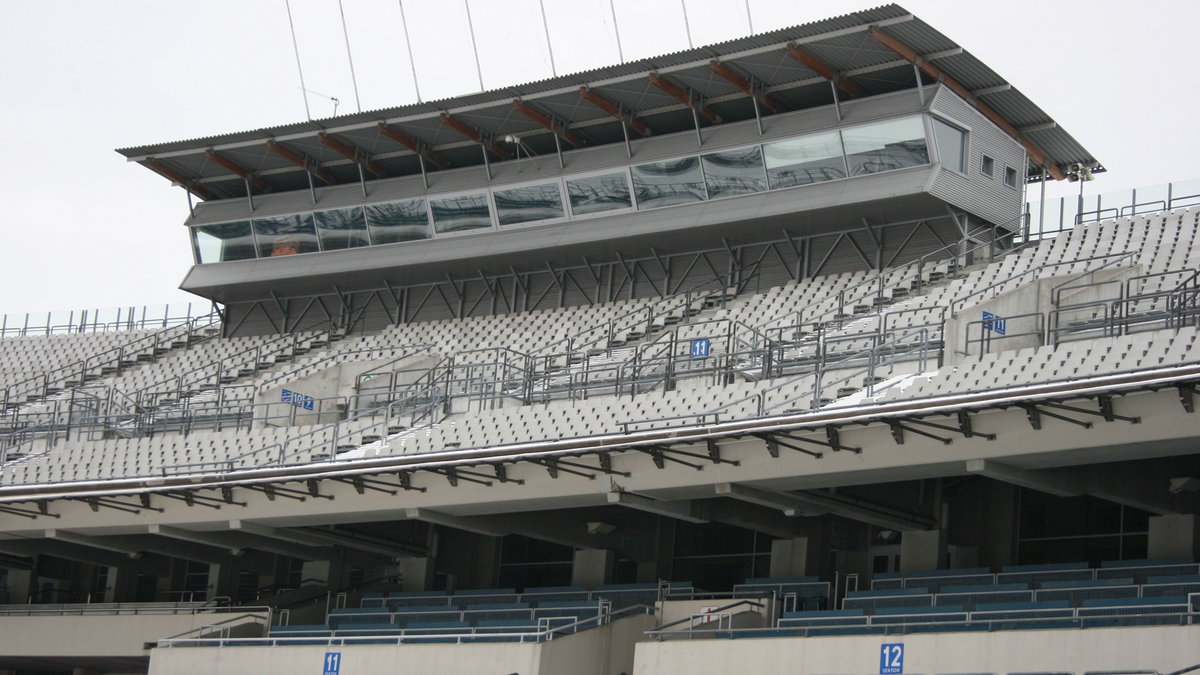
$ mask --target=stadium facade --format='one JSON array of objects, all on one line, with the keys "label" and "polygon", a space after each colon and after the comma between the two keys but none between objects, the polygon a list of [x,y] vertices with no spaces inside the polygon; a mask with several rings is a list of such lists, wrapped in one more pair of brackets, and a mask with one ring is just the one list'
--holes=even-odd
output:
[{"label": "stadium facade", "polygon": [[196,259],[182,287],[213,302],[214,314],[109,323],[84,316],[59,326],[4,325],[4,423],[0,467],[0,668],[15,672],[632,673],[852,673],[1175,672],[1200,663],[1197,418],[1200,190],[1184,183],[1126,199],[1027,207],[1026,195],[1053,180],[1089,180],[1104,167],[1037,105],[972,55],[902,7],[889,6],[645,60],[454,99],[119,151],[188,191],[186,231]]}]

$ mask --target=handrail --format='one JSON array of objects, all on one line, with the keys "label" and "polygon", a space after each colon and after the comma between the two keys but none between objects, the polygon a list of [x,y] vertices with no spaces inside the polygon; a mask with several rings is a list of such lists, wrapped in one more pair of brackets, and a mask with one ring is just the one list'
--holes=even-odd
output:
[{"label": "handrail", "polygon": [[[433,637],[453,639],[457,642],[470,641],[482,634],[490,639],[516,638],[520,641],[541,642],[550,641],[560,634],[577,632],[581,629],[605,625],[616,619],[635,614],[655,614],[655,609],[649,605],[638,604],[604,612],[565,624],[551,625],[550,621],[543,621],[535,631],[477,633],[478,627],[470,627],[468,633],[447,631],[425,630],[409,633],[411,629],[398,627],[376,631],[369,629],[370,635],[346,636],[336,636],[334,629],[327,630],[328,636],[314,636],[310,635],[297,637],[269,636],[261,638],[167,638],[158,641],[157,647],[166,647],[211,645],[220,647],[257,645],[270,646],[293,644],[312,644],[317,640],[324,639],[327,645],[350,645],[367,641],[375,645],[384,640],[395,640],[396,644],[402,644],[408,639],[416,638],[427,639]],[[235,641],[236,645],[227,643]]]},{"label": "handrail", "polygon": [[[736,602],[723,606],[711,609],[707,613],[715,614],[744,605],[747,605],[762,608],[766,606],[762,603],[747,599],[743,599]],[[655,634],[663,632],[668,628],[690,622],[694,620],[696,616],[690,616],[669,623],[660,625],[650,630],[643,632],[647,634]]]},{"label": "handrail", "polygon": [[[960,309],[959,304],[976,296],[986,293],[1017,279],[1051,268],[1080,263],[1111,258],[1124,258],[1134,256],[1136,252],[1124,252],[1117,254],[1109,254],[1052,263],[1045,263],[1012,275],[987,287],[952,300],[950,304],[950,309],[953,314]],[[1083,274],[1092,273],[1088,271]]]},{"label": "handrail", "polygon": [[[187,302],[187,315],[170,316],[171,305],[180,303],[166,303],[162,305],[140,305],[142,319],[136,319],[136,307],[50,311],[24,314],[19,328],[15,322],[10,328],[9,319],[23,316],[19,314],[0,314],[0,338],[6,338],[12,335],[20,337],[32,335],[92,334],[145,329],[154,326],[165,328],[178,325],[199,317],[218,315],[220,310],[214,312],[215,302],[206,309],[202,306],[196,309],[207,313],[192,316],[192,302]],[[166,309],[163,316],[156,318],[145,318],[150,307],[162,307]],[[45,314],[45,322],[34,326],[29,325],[30,316]],[[116,320],[99,321],[100,314],[116,310]],[[55,314],[59,314],[68,313],[67,323],[53,323]],[[78,311],[79,322],[75,320]]]},{"label": "handrail", "polygon": [[[1,402],[6,408],[13,402],[14,396],[24,394],[35,389],[32,383],[40,383],[41,396],[54,385],[68,382],[70,377],[78,373],[80,383],[84,381],[89,370],[122,363],[126,354],[135,353],[142,350],[133,348],[149,341],[152,345],[151,352],[156,351],[170,332],[178,330],[182,326],[190,348],[193,335],[198,330],[216,325],[220,321],[212,321],[202,326],[195,325],[202,319],[209,319],[212,315],[204,317],[198,317],[185,324],[175,325],[97,353],[89,355],[79,360],[12,384],[5,386]],[[115,352],[115,357],[96,363],[96,359]],[[50,376],[60,373],[64,373],[55,379]],[[29,385],[19,390],[24,385]]]},{"label": "handrail", "polygon": [[[266,618],[266,625],[271,625],[271,617],[273,613],[273,609],[267,605],[262,607],[233,607],[228,609],[236,610],[242,616],[234,616],[219,622],[193,628],[186,631],[162,638],[162,640],[172,640],[184,638],[188,635],[201,632],[228,625],[233,622],[251,618],[257,619]],[[259,612],[265,612],[264,618]]]},{"label": "handrail", "polygon": [[[803,326],[805,322],[803,316],[804,310],[832,301],[837,301],[837,313],[844,313],[846,305],[871,297],[881,298],[885,287],[894,287],[906,281],[923,279],[927,259],[954,249],[961,249],[961,242],[955,242],[924,255],[899,267],[883,269],[855,284],[812,301],[793,311],[757,325],[758,328],[772,326],[795,316],[795,323],[785,324],[786,328]],[[934,264],[950,264],[952,268],[957,267],[959,258],[968,258],[982,248],[994,249],[995,241],[988,241],[954,253],[953,257],[937,259]],[[815,318],[809,320],[808,324],[817,325],[825,322],[830,313],[836,310],[829,310]],[[876,287],[862,295],[852,295],[847,300],[847,294],[860,287],[869,285]],[[916,265],[916,271],[896,278],[896,273]],[[856,319],[870,318],[880,313],[876,312],[855,316]],[[1002,252],[1006,255],[1012,253],[1017,249]]]}]

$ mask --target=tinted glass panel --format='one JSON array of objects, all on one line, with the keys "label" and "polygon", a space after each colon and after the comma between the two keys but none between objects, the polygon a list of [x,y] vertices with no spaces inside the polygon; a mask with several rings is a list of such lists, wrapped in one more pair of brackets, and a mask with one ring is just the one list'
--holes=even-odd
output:
[{"label": "tinted glass panel", "polygon": [[752,193],[766,190],[767,186],[762,155],[758,146],[706,154],[701,157],[703,170],[709,197],[714,198]]},{"label": "tinted glass panel", "polygon": [[258,245],[259,257],[272,257],[320,251],[313,224],[312,214],[298,214],[300,215],[279,216],[256,219],[252,221],[256,240]]},{"label": "tinted glass panel", "polygon": [[256,258],[256,253],[249,220],[196,227],[192,230],[199,264]]},{"label": "tinted glass panel", "polygon": [[443,233],[492,227],[490,211],[486,194],[480,193],[447,198],[431,199],[430,202],[435,228],[438,233]]},{"label": "tinted glass panel", "polygon": [[567,187],[573,215],[580,215],[628,208],[632,206],[627,176],[624,172],[567,180]]},{"label": "tinted glass panel", "polygon": [[632,168],[633,181],[639,210],[700,201],[707,198],[702,171],[697,156],[641,165]]},{"label": "tinted glass panel", "polygon": [[564,211],[559,183],[548,184],[494,191],[494,195],[499,223],[503,225],[515,224],[564,217]]},{"label": "tinted glass panel", "polygon": [[966,152],[966,136],[963,131],[938,119],[933,118],[933,128],[939,154],[940,162],[946,167],[965,172]]},{"label": "tinted glass panel", "polygon": [[426,204],[424,199],[412,199],[401,201],[367,205],[365,208],[372,244],[382,244],[424,239],[430,238]]},{"label": "tinted glass panel", "polygon": [[851,175],[863,175],[925,164],[929,162],[923,123],[919,117],[911,117],[842,130],[842,134]]},{"label": "tinted glass panel", "polygon": [[764,146],[765,161],[771,189],[816,183],[846,177],[845,162],[840,138],[837,131],[833,131],[799,138],[769,143]]},{"label": "tinted glass panel", "polygon": [[487,204],[487,196],[480,192],[479,195],[462,195],[455,197],[447,197],[440,199],[430,199],[430,208],[433,212],[433,227],[438,232],[460,232],[464,229],[477,229],[492,227],[492,211]]},{"label": "tinted glass panel", "polygon": [[316,224],[322,250],[335,250],[370,245],[364,213],[361,207],[315,212],[315,218]]}]

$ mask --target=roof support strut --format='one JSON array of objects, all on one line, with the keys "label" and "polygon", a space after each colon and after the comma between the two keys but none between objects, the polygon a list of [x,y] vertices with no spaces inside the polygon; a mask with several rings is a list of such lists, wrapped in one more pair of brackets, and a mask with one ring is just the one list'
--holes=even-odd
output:
[{"label": "roof support strut", "polygon": [[561,139],[577,147],[584,145],[583,139],[576,134],[567,129],[567,123],[555,119],[551,116],[518,99],[514,99],[512,103],[515,110],[546,129],[553,132]]},{"label": "roof support strut", "polygon": [[721,77],[749,96],[753,97],[762,105],[775,112],[781,112],[787,110],[785,106],[765,91],[765,87],[757,84],[751,78],[743,76],[718,60],[714,59],[709,61],[709,65],[712,72]]},{"label": "roof support strut", "polygon": [[179,185],[192,194],[201,199],[206,200],[214,198],[214,194],[208,189],[199,184],[179,171],[158,160],[148,159],[141,162],[146,167]]},{"label": "roof support strut", "polygon": [[1051,177],[1057,180],[1065,179],[1065,175],[1060,167],[1050,161],[1046,154],[1030,141],[1022,136],[1019,130],[988,105],[980,100],[968,89],[900,41],[875,26],[870,26],[869,31],[871,37],[881,44],[887,47],[909,62],[916,64],[925,75],[945,85],[977,109],[982,114],[1021,144],[1029,154],[1030,160],[1035,164],[1047,167],[1047,171]]},{"label": "roof support strut", "polygon": [[386,172],[373,161],[369,154],[322,131],[317,134],[318,142],[350,160],[379,177],[386,177]]},{"label": "roof support strut", "polygon": [[379,122],[377,126],[381,134],[407,148],[428,162],[440,168],[445,168],[449,167],[449,161],[443,156],[432,151],[427,143],[406,134],[383,122]]},{"label": "roof support strut", "polygon": [[853,96],[861,95],[861,90],[851,82],[840,77],[838,73],[830,66],[808,52],[801,49],[792,43],[788,43],[787,47],[788,55],[826,79],[834,82],[836,86],[844,92]]},{"label": "roof support strut", "polygon": [[262,190],[267,192],[272,191],[273,186],[254,173],[243,167],[236,162],[210,148],[205,151],[206,156],[213,162],[237,175]]},{"label": "roof support strut", "polygon": [[331,185],[335,182],[330,174],[322,168],[315,161],[311,161],[305,156],[278,142],[270,138],[267,142],[267,146],[269,150],[289,161],[295,165],[305,170],[311,175]]},{"label": "roof support strut", "polygon": [[723,121],[720,115],[706,105],[702,97],[679,86],[655,72],[650,72],[649,81],[656,87],[682,103],[689,106],[698,114],[714,124],[718,124]]},{"label": "roof support strut", "polygon": [[512,156],[507,149],[495,142],[492,138],[476,128],[444,112],[439,115],[442,124],[454,130],[473,141],[489,149],[502,159],[508,159]]},{"label": "roof support strut", "polygon": [[611,101],[588,87],[582,86],[579,90],[581,97],[615,118],[622,121],[626,127],[644,136],[650,136],[653,132],[647,125],[631,113],[625,112],[620,105]]}]

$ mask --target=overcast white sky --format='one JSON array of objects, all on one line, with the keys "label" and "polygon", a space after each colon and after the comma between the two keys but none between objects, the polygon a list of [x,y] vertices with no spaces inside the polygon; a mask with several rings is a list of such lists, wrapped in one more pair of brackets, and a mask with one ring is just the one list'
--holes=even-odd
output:
[{"label": "overcast white sky", "polygon": [[[299,121],[305,117],[284,0],[206,0],[202,2],[165,2],[161,0],[0,0],[0,122],[6,159],[0,163],[0,313],[128,306],[195,299],[176,288],[193,260],[182,223],[188,211],[183,191],[145,168],[127,163],[113,148],[192,138]],[[1177,0],[1063,2],[1051,1],[906,0],[902,5],[973,53],[1042,107],[1110,169],[1086,188],[1091,194],[1197,177],[1191,158],[1200,155],[1195,56],[1200,3]],[[343,0],[363,110],[407,104],[416,100],[396,0]],[[470,0],[485,86],[491,88],[550,76],[550,66],[537,0]],[[479,90],[462,0],[404,0],[422,98],[430,100]],[[336,0],[291,0],[307,88],[340,99],[339,112],[354,112],[355,101]],[[544,0],[558,74],[611,64],[618,60],[608,0]],[[614,0],[626,61],[687,48],[680,0]],[[746,0],[685,0],[693,41],[697,46],[748,34]],[[869,8],[867,3],[748,0],[755,33]],[[333,113],[330,100],[310,95],[313,118]],[[1077,188],[1063,183],[1050,194],[1074,194]]]}]

